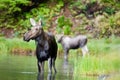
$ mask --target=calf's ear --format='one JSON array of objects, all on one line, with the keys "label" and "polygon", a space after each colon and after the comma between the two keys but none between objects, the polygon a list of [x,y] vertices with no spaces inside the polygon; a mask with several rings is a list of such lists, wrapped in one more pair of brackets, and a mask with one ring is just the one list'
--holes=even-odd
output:
[{"label": "calf's ear", "polygon": [[32,26],[35,26],[36,25],[36,21],[32,18],[30,18],[30,22]]}]

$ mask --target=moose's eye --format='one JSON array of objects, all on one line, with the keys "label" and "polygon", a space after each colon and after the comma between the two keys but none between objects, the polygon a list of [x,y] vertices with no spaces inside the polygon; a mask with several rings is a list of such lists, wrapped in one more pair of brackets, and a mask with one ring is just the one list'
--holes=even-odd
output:
[{"label": "moose's eye", "polygon": [[35,29],[38,30],[38,28]]}]

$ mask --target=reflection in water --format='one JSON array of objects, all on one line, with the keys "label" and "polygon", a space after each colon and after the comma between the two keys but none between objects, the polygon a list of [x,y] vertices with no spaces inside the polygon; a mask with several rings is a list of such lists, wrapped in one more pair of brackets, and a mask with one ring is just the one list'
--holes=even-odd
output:
[{"label": "reflection in water", "polygon": [[109,75],[100,75],[98,78],[98,80],[107,80],[105,79],[109,77]]},{"label": "reflection in water", "polygon": [[64,60],[63,65],[63,71],[64,73],[68,73],[69,71],[69,74],[73,75],[73,67],[69,62],[68,60]]},{"label": "reflection in water", "polygon": [[[45,73],[38,73],[37,80],[46,80],[44,74]],[[47,78],[47,80],[55,80],[55,77],[56,73],[54,74],[48,73]]]},{"label": "reflection in water", "polygon": [[58,70],[57,71],[59,72],[51,74],[47,72],[43,73],[38,73],[37,78],[37,80],[56,80],[57,79],[62,80],[66,79],[67,80],[73,80],[73,69],[72,65],[69,65],[71,64],[67,61],[65,60],[63,61],[62,59],[62,64],[64,65],[62,65],[57,68]]}]

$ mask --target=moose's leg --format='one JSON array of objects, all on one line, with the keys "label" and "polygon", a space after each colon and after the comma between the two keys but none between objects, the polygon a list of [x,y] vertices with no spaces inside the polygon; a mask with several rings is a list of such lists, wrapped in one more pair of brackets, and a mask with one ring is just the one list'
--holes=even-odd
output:
[{"label": "moose's leg", "polygon": [[52,73],[52,58],[48,58],[48,63],[49,73]]},{"label": "moose's leg", "polygon": [[37,80],[44,80],[44,74],[42,73],[38,73],[37,78]]},{"label": "moose's leg", "polygon": [[40,69],[39,61],[37,61],[38,71],[41,72],[41,67]]},{"label": "moose's leg", "polygon": [[56,71],[55,62],[56,58],[52,58],[52,63],[55,73],[58,71]]},{"label": "moose's leg", "polygon": [[41,72],[44,72],[44,62],[43,60],[41,67]]},{"label": "moose's leg", "polygon": [[42,62],[38,61],[38,68],[39,72],[43,73],[44,71],[44,62]]},{"label": "moose's leg", "polygon": [[47,78],[47,80],[55,80],[53,79],[52,78],[52,74],[50,73],[48,73]]},{"label": "moose's leg", "polygon": [[86,53],[88,53],[88,49],[86,45],[80,49],[82,49],[83,58],[84,56],[85,58]]},{"label": "moose's leg", "polygon": [[64,58],[67,62],[68,58],[69,49],[64,49]]}]

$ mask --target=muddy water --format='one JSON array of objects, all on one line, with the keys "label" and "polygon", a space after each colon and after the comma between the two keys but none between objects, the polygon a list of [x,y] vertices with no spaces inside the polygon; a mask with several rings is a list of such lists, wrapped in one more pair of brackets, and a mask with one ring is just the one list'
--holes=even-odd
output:
[{"label": "muddy water", "polygon": [[44,74],[38,74],[37,69],[36,61],[36,57],[32,56],[0,56],[0,80],[98,80],[98,77],[94,76],[87,76],[81,75],[74,77],[74,62],[70,60],[69,61],[69,62],[64,61],[62,58],[57,58],[56,63],[57,72],[56,74],[52,73],[54,74],[48,74],[48,72],[47,61],[45,64],[45,70]]}]

